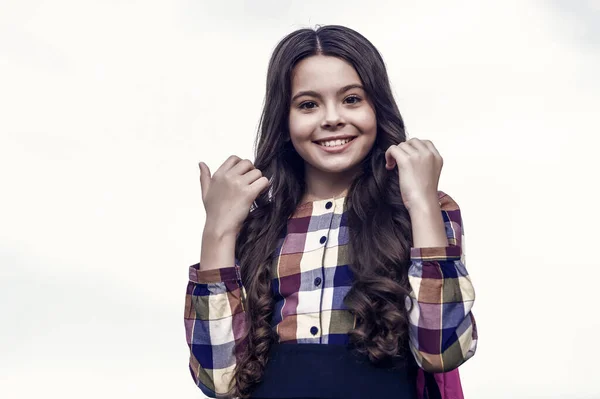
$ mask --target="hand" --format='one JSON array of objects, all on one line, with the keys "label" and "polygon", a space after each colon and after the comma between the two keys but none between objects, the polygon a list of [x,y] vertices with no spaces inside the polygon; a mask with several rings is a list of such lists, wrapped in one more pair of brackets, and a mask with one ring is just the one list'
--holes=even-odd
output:
[{"label": "hand", "polygon": [[427,140],[420,140],[416,138],[412,138],[407,141],[389,147],[385,154],[386,164],[386,169],[391,170],[396,164],[398,167],[400,188],[403,202],[408,210],[414,209],[415,206],[433,204],[438,205],[438,196],[437,192],[439,180],[443,163],[443,159],[431,141]]},{"label": "hand", "polygon": [[212,177],[208,166],[202,162],[199,163],[202,198],[206,212],[206,220],[208,225],[217,230],[218,234],[227,234],[238,235],[243,222],[248,215],[252,204],[255,200],[269,185],[269,180],[262,175],[261,171],[255,168],[250,160],[242,160],[233,154],[221,165]]}]

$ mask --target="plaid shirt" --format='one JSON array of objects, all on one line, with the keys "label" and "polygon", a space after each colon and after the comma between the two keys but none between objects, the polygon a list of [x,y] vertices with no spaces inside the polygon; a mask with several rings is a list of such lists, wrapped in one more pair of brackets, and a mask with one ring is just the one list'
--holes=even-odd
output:
[{"label": "plaid shirt", "polygon": [[[272,290],[275,302],[272,324],[281,342],[290,343],[348,344],[348,332],[355,327],[356,319],[343,302],[352,284],[352,275],[348,265],[348,243],[349,239],[345,198],[319,200],[300,205],[288,221],[286,235],[279,240],[272,265]],[[455,369],[474,354],[477,342],[476,326],[471,310],[476,295],[465,267],[464,236],[459,207],[451,197],[440,191],[439,196],[449,247],[411,248],[410,255],[409,281],[412,289],[407,301],[407,308],[412,307],[409,316],[409,344],[421,372],[439,373]],[[242,285],[239,265],[200,272],[198,263],[190,267],[185,310],[185,325],[188,345],[190,349],[190,370],[196,384],[209,396],[220,396],[227,392],[236,360],[233,350],[236,342],[240,342],[247,327],[244,307],[245,289]]]}]

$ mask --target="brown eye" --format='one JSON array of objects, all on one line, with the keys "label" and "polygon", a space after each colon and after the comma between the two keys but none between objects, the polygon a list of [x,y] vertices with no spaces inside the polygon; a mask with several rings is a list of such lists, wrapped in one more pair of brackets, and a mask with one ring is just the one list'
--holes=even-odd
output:
[{"label": "brown eye", "polygon": [[350,104],[355,104],[361,101],[361,99],[357,96],[350,96],[346,98],[345,101]]},{"label": "brown eye", "polygon": [[316,108],[316,103],[311,101],[307,101],[299,105],[299,108],[302,109],[313,109],[315,106]]}]

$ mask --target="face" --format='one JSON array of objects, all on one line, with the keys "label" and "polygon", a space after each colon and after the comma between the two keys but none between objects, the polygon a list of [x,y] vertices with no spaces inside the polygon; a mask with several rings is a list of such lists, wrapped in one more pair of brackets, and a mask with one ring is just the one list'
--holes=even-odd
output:
[{"label": "face", "polygon": [[312,173],[323,174],[353,173],[373,146],[377,132],[375,111],[367,96],[356,70],[348,62],[336,57],[316,55],[304,59],[295,66],[292,75],[292,97],[289,121],[290,137],[294,147],[305,162],[307,177]]}]

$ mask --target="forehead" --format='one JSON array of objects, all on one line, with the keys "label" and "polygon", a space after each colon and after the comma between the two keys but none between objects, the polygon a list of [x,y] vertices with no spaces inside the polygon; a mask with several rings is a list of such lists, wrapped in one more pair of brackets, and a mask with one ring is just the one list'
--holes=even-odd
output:
[{"label": "forehead", "polygon": [[312,90],[325,92],[330,91],[335,91],[340,88],[350,84],[362,84],[361,80],[353,66],[344,60],[336,57],[319,55],[315,55],[307,58],[301,61],[297,64],[292,72],[292,93],[299,91]]}]

